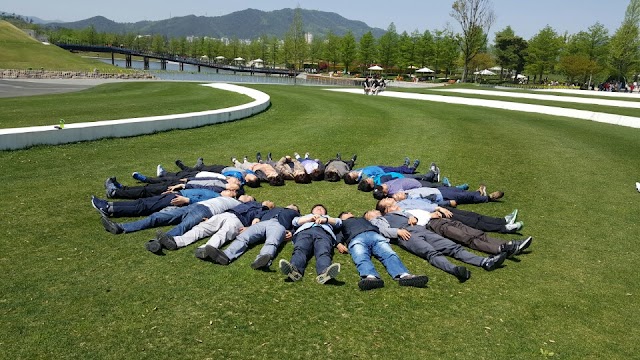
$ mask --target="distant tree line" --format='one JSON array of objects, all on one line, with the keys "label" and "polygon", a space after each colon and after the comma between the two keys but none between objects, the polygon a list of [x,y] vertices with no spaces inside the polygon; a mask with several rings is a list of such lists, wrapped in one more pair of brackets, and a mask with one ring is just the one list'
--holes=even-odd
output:
[{"label": "distant tree line", "polygon": [[314,68],[318,71],[342,71],[350,73],[367,73],[367,68],[375,64],[382,66],[387,74],[409,74],[416,68],[429,67],[440,77],[455,77],[465,81],[473,78],[473,72],[497,66],[501,68],[499,79],[505,81],[518,81],[517,74],[527,74],[531,82],[543,82],[550,76],[572,83],[601,82],[610,79],[635,81],[640,68],[640,0],[631,0],[620,26],[612,36],[604,25],[597,23],[575,34],[560,34],[550,26],[546,26],[530,39],[526,40],[516,34],[510,26],[497,32],[491,44],[487,34],[495,17],[489,0],[455,0],[450,15],[461,24],[463,31],[457,34],[449,28],[398,33],[393,22],[382,37],[375,38],[370,31],[357,40],[351,31],[340,37],[330,32],[325,36],[315,36],[307,42],[299,9],[295,11],[290,30],[283,39],[262,35],[250,40],[178,37],[170,38],[155,34],[119,34],[98,32],[91,26],[81,30],[59,29],[45,29],[32,23],[30,27],[47,34],[51,43],[60,42],[119,46],[143,51],[195,58],[223,56],[227,59],[241,57],[248,60],[261,58],[267,66],[282,66],[292,69]]}]

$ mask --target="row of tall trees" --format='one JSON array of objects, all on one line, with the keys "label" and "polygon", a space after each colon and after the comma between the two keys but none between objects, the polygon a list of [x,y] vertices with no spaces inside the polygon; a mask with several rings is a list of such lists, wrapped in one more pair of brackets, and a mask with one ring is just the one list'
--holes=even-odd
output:
[{"label": "row of tall trees", "polygon": [[543,28],[529,40],[519,37],[510,26],[497,32],[491,44],[488,35],[495,18],[490,0],[455,0],[452,6],[451,16],[460,24],[461,32],[456,34],[449,28],[422,32],[398,33],[394,24],[390,24],[385,34],[376,40],[370,31],[357,40],[350,31],[341,37],[331,32],[324,37],[316,36],[308,43],[299,9],[295,11],[291,26],[284,39],[263,35],[250,41],[235,39],[225,41],[209,38],[166,38],[159,35],[148,35],[99,33],[92,27],[81,30],[60,29],[48,32],[51,41],[118,45],[139,50],[190,57],[206,56],[212,58],[221,55],[229,59],[240,57],[247,59],[262,58],[269,66],[283,65],[298,69],[318,65],[348,71],[362,72],[375,63],[393,73],[407,73],[416,68],[428,66],[440,74],[458,73],[460,67],[462,81],[468,79],[473,71],[498,65],[509,72],[509,78],[518,79],[514,75],[525,73],[540,82],[550,75],[562,75],[570,82],[601,81],[611,76],[623,79],[638,73],[640,62],[640,0],[631,0],[621,26],[611,36],[605,26],[598,23],[576,34],[560,34],[550,26]]}]

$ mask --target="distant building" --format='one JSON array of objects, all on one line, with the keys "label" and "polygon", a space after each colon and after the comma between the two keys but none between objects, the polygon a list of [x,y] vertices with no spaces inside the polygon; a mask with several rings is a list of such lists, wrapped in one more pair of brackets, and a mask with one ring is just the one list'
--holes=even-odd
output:
[{"label": "distant building", "polygon": [[313,34],[309,33],[305,33],[304,35],[305,37],[305,41],[308,43],[306,44],[311,44],[313,40]]}]

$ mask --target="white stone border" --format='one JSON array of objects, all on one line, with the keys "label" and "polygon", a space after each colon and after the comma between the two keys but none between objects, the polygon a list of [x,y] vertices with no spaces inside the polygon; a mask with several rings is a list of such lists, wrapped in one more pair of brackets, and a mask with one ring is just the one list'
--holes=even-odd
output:
[{"label": "white stone border", "polygon": [[53,126],[44,126],[4,129],[0,129],[0,150],[9,150],[22,149],[36,145],[53,145],[115,137],[128,137],[176,129],[184,129],[237,120],[249,117],[267,109],[270,104],[270,96],[260,91],[236,85],[224,83],[210,83],[203,86],[244,94],[255,100],[246,104],[228,108],[198,112],[138,118],[124,119],[81,123],[65,124],[64,129],[58,130]]},{"label": "white stone border", "polygon": [[[468,98],[450,96],[384,91],[379,96],[395,97],[399,98],[430,101],[462,105],[476,106],[508,110],[527,112],[589,120],[599,122],[635,128],[640,128],[640,118],[627,116],[581,110],[572,109],[540,105],[536,105],[493,100]],[[325,90],[333,91],[365,95],[361,89],[327,89]]]}]

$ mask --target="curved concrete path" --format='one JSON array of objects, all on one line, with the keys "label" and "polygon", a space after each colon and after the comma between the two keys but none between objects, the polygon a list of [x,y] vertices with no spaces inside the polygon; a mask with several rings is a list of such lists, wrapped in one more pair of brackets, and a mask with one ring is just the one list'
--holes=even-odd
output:
[{"label": "curved concrete path", "polygon": [[68,124],[61,130],[55,129],[55,125],[4,129],[0,129],[0,150],[15,150],[43,144],[52,145],[114,137],[126,137],[147,134],[162,131],[191,128],[246,118],[266,110],[270,104],[270,96],[260,91],[236,85],[221,83],[202,84],[214,88],[240,93],[255,99],[252,102],[234,107],[199,112],[159,116]]},{"label": "curved concrete path", "polygon": [[569,96],[541,94],[523,93],[504,91],[468,89],[448,89],[437,89],[436,91],[466,94],[501,97],[507,97],[527,99],[562,102],[609,106],[615,107],[632,108],[640,109],[640,101],[632,101],[616,100],[593,98],[588,98]]},{"label": "curved concrete path", "polygon": [[[385,91],[377,95],[385,97],[394,97],[408,99],[430,101],[461,105],[476,106],[500,109],[526,112],[574,118],[594,121],[635,128],[640,128],[640,118],[604,113],[548,106],[517,103],[505,101],[466,98],[451,96]],[[332,91],[357,94],[364,96],[363,90],[359,89],[326,89]]]}]

